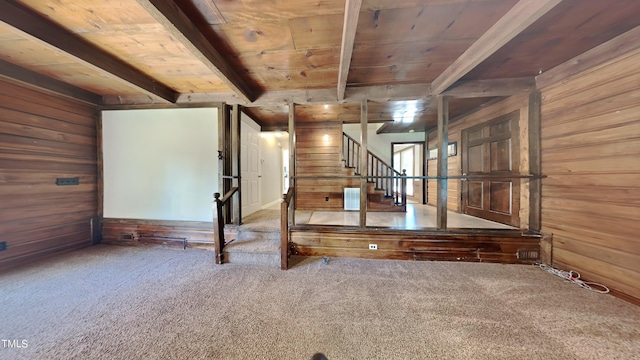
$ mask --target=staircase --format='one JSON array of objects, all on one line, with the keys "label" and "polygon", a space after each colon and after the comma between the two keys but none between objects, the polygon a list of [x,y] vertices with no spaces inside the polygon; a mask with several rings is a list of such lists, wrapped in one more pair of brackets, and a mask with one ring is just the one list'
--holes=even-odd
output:
[{"label": "staircase", "polygon": [[[367,167],[366,171],[368,187],[367,195],[368,207],[368,211],[377,211],[381,212],[390,211],[406,212],[406,190],[407,184],[406,177],[406,173],[401,173],[397,171],[379,157],[370,151],[367,151]],[[358,175],[362,174],[360,161],[361,147],[360,143],[345,133],[343,133],[342,155],[344,164],[347,169],[351,169],[350,175]]]},{"label": "staircase", "polygon": [[243,219],[244,224],[238,226],[229,224],[225,225],[225,233],[232,234],[223,249],[224,258],[226,263],[260,265],[272,267],[280,267],[280,224],[279,220],[280,212],[276,210],[260,210],[255,213],[249,215]]}]

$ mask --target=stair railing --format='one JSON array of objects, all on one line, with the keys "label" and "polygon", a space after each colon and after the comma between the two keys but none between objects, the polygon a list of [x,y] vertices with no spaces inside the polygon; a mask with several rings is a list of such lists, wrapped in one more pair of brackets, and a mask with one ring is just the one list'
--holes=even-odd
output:
[{"label": "stair railing", "polygon": [[[406,205],[407,188],[406,173],[406,169],[401,173],[394,169],[386,162],[370,151],[367,151],[367,169],[366,171],[367,181],[375,184],[375,189],[383,190],[385,197],[393,197],[396,205],[401,206]],[[360,154],[361,148],[360,143],[347,134],[343,132],[343,159],[346,167],[354,168],[357,175],[362,174],[360,160]]]},{"label": "stair railing", "polygon": [[231,199],[234,194],[238,194],[238,187],[233,187],[220,199],[221,194],[217,192],[214,195],[214,200],[215,206],[213,214],[213,226],[214,242],[215,264],[224,264],[223,251],[226,244],[224,232],[225,220],[223,209],[225,205],[229,205]]},{"label": "stair railing", "polygon": [[361,148],[360,143],[345,133],[343,131],[343,161],[345,162],[345,166],[350,168],[354,168],[356,174],[361,174],[360,167],[360,150]]}]

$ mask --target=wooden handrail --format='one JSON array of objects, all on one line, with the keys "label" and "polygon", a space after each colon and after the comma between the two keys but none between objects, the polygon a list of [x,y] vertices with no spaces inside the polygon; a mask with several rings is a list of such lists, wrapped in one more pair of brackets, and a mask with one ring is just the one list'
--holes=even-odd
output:
[{"label": "wooden handrail", "polygon": [[289,205],[293,197],[294,192],[294,188],[292,187],[290,187],[285,195],[284,193],[283,196],[283,201],[288,205]]},{"label": "wooden handrail", "polygon": [[[231,197],[232,196],[238,191],[238,187],[233,187],[222,197],[223,198],[219,200],[223,205],[227,203]],[[217,202],[217,199],[216,200]]]},{"label": "wooden handrail", "polygon": [[281,251],[281,270],[288,270],[289,246],[289,209],[292,203],[294,197],[295,191],[293,186],[290,186],[286,194],[283,194],[283,200],[281,204],[281,245],[280,243]]},{"label": "wooden handrail", "polygon": [[226,244],[224,232],[225,220],[223,214],[223,208],[230,200],[232,196],[238,192],[239,188],[237,187],[233,187],[220,199],[220,193],[216,192],[214,196],[215,207],[213,217],[214,248],[215,258],[215,264],[224,264],[223,250]]}]

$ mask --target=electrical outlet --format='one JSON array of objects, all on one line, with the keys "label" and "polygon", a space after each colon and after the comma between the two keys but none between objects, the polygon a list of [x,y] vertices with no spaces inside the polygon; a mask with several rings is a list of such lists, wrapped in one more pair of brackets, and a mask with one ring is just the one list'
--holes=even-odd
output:
[{"label": "electrical outlet", "polygon": [[326,196],[325,199],[326,202],[330,201],[329,200],[329,196]]},{"label": "electrical outlet", "polygon": [[377,244],[369,244],[369,250],[376,250],[378,249]]},{"label": "electrical outlet", "polygon": [[0,242],[0,251],[8,250],[7,249],[7,245],[6,241],[2,241],[4,242]]}]

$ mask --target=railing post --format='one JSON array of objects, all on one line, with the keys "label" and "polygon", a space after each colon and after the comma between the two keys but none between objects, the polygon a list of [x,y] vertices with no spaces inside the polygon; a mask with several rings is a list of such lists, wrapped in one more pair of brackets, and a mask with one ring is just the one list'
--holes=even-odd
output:
[{"label": "railing post", "polygon": [[392,169],[390,168],[386,168],[385,171],[385,176],[387,176],[387,184],[388,184],[387,188],[387,192],[388,196],[393,197],[395,202],[395,200],[396,194],[395,194],[397,186],[393,186],[396,180],[392,177],[393,173]]},{"label": "railing post", "polygon": [[350,139],[348,138],[346,138],[346,151],[345,164],[348,168],[350,165],[350,160],[351,150]]},{"label": "railing post", "polygon": [[234,199],[231,204],[233,205],[233,212],[234,224],[236,225],[240,225],[242,224],[241,215],[241,206],[242,206],[241,202],[240,183],[240,179],[238,179],[238,190],[234,195]]},{"label": "railing post", "polygon": [[361,175],[363,175],[363,170],[361,167],[361,152],[362,150],[361,145],[358,144],[356,147],[357,148],[356,155],[357,153],[356,160],[356,166],[357,172]]},{"label": "railing post", "polygon": [[214,244],[215,264],[223,264],[224,233],[224,218],[222,208],[222,204],[220,200],[220,193],[216,192],[214,195],[214,203],[215,207],[213,210],[213,226]]},{"label": "railing post", "polygon": [[287,202],[287,194],[283,194],[283,199],[281,205],[281,230],[280,228],[281,236],[281,241],[280,245],[281,249],[281,270],[288,270],[288,224],[288,220],[289,216],[288,211],[289,204]]},{"label": "railing post", "polygon": [[406,205],[407,191],[407,186],[406,169],[403,169],[402,178],[402,201],[400,205]]}]

